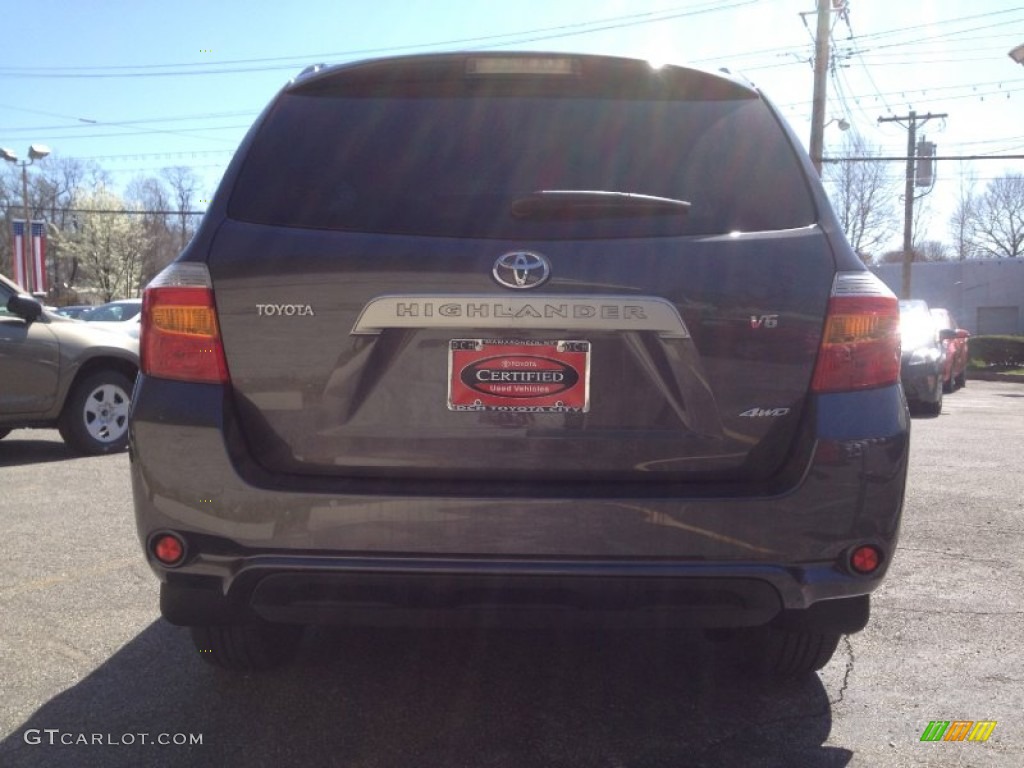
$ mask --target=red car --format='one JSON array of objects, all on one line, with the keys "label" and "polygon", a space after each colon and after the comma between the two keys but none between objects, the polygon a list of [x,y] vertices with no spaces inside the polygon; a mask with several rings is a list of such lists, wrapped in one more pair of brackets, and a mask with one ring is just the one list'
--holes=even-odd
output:
[{"label": "red car", "polygon": [[[954,318],[948,310],[940,308],[932,308],[930,311],[942,339],[946,354],[946,359],[943,382],[943,391],[948,393],[966,385],[966,370],[968,359],[968,340],[971,333],[958,327]],[[953,336],[942,331],[951,331]]]}]

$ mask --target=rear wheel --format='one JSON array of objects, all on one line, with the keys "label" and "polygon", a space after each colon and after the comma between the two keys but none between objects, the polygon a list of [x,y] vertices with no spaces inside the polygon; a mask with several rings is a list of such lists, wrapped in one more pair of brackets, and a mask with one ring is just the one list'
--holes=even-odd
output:
[{"label": "rear wheel", "polygon": [[266,670],[280,666],[293,658],[302,639],[303,627],[298,625],[274,624],[262,622],[230,625],[190,627],[191,636],[196,649],[204,661],[230,671],[243,672]]},{"label": "rear wheel", "polygon": [[943,394],[945,387],[943,386],[937,387],[936,398],[934,402],[925,402],[921,404],[921,410],[925,415],[938,416],[941,414],[943,402]]},{"label": "rear wheel", "polygon": [[966,368],[962,372],[955,377],[955,386],[958,388],[962,388],[966,387]]},{"label": "rear wheel", "polygon": [[758,676],[778,678],[796,678],[806,676],[823,668],[832,659],[843,633],[825,631],[785,629],[771,626],[766,626],[744,631],[737,637],[740,667]]},{"label": "rear wheel", "polygon": [[58,422],[58,428],[64,441],[77,451],[88,454],[106,454],[122,451],[128,443],[128,420],[132,382],[121,373],[111,370],[104,370],[90,375],[76,383],[67,400]]}]

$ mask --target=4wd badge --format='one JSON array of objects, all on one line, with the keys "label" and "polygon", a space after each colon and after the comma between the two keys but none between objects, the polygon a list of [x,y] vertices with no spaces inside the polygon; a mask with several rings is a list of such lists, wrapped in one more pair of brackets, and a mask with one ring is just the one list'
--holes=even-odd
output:
[{"label": "4wd badge", "polygon": [[739,414],[740,417],[753,418],[778,417],[788,415],[791,409],[787,407],[765,408],[755,407]]}]

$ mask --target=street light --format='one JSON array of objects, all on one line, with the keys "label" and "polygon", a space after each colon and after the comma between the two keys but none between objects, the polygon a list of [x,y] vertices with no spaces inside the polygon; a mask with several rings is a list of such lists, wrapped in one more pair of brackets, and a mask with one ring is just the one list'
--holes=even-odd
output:
[{"label": "street light", "polygon": [[[31,241],[31,222],[29,206],[28,187],[27,167],[36,161],[44,158],[52,152],[47,146],[40,144],[31,144],[28,151],[29,160],[18,162],[18,154],[7,148],[0,148],[0,156],[3,160],[14,163],[22,168],[24,222],[25,232],[22,241],[27,252],[28,245]],[[37,291],[42,286],[34,286],[34,278],[30,276],[28,280]]]}]

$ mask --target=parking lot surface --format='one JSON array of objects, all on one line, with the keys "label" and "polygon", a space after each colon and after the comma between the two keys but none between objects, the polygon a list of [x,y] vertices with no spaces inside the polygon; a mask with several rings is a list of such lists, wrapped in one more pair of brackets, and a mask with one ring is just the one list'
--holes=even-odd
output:
[{"label": "parking lot surface", "polygon": [[[1024,766],[1024,385],[971,381],[967,388],[946,397],[940,417],[914,419],[911,467],[900,546],[866,631],[844,640],[835,660],[816,677],[779,687],[742,680],[716,662],[718,648],[695,633],[653,636],[555,631],[357,631],[323,628],[310,633],[295,665],[264,675],[234,678],[202,663],[184,632],[158,618],[156,581],[142,559],[133,524],[126,455],[76,459],[52,431],[16,431],[0,443],[0,680],[0,766],[284,766],[288,765],[419,766],[1005,766]],[[996,725],[985,742],[920,741],[932,721],[994,721]]]}]

